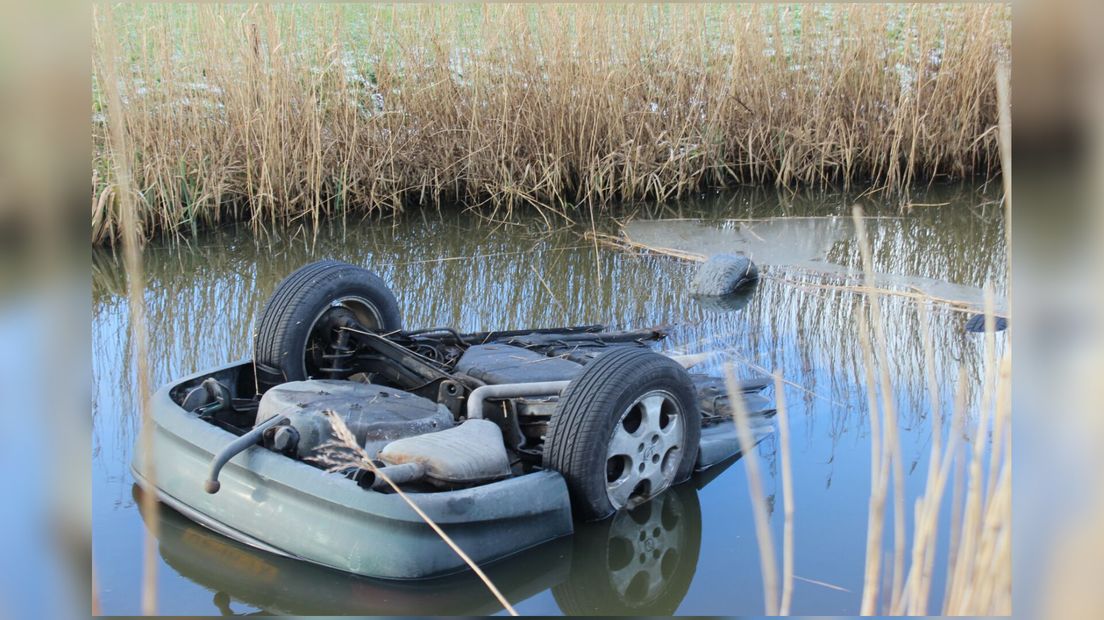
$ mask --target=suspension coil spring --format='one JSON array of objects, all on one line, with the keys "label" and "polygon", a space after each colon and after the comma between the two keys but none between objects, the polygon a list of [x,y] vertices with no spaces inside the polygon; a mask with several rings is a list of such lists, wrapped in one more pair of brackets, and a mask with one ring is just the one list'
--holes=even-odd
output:
[{"label": "suspension coil spring", "polygon": [[322,358],[331,362],[329,367],[320,368],[321,371],[329,373],[331,379],[338,379],[343,378],[354,370],[350,362],[355,355],[355,349],[350,346],[350,331],[341,329],[336,340],[331,347],[332,352],[323,353]]}]

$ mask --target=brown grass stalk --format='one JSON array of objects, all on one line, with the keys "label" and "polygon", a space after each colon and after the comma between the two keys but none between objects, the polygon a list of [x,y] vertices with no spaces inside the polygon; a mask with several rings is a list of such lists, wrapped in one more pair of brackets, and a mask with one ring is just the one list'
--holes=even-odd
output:
[{"label": "brown grass stalk", "polygon": [[[112,15],[122,26],[94,42],[92,242],[121,242],[120,158],[131,168],[140,234],[186,234],[231,221],[247,221],[257,230],[288,226],[315,227],[323,218],[386,213],[458,203],[499,222],[522,209],[535,209],[544,219],[580,219],[622,200],[668,200],[708,188],[749,184],[861,187],[905,197],[916,182],[997,173],[995,68],[1010,49],[1010,7],[1005,4],[957,5],[799,6],[699,5],[691,9],[652,5],[460,5],[442,6],[239,6],[106,5],[95,14],[100,26]],[[127,135],[123,150],[110,147],[115,130]],[[121,90],[117,101],[106,96],[109,83]]]},{"label": "brown grass stalk", "polygon": [[[930,313],[926,305],[918,305],[918,311],[924,354],[928,395],[931,405],[932,436],[929,457],[929,471],[923,499],[918,500],[914,519],[915,525],[914,540],[921,540],[921,536],[929,538],[921,544],[914,544],[911,562],[912,567],[922,567],[920,571],[912,571],[906,584],[906,600],[901,602],[908,605],[909,614],[916,614],[921,601],[926,601],[930,590],[931,573],[935,554],[934,547],[938,525],[937,518],[943,492],[942,486],[936,491],[936,486],[946,484],[946,472],[940,466],[940,475],[933,476],[932,471],[943,457],[942,440],[944,422],[935,361],[934,347],[930,324]],[[926,518],[931,520],[926,527],[921,527],[920,522]],[[948,459],[945,467],[951,466]],[[954,454],[953,448],[949,453]]]},{"label": "brown grass stalk", "polygon": [[[117,208],[118,225],[124,256],[124,264],[127,277],[127,296],[132,345],[131,354],[136,372],[136,396],[141,416],[141,427],[139,442],[143,460],[142,470],[151,485],[156,481],[153,451],[153,425],[149,408],[150,390],[148,360],[148,334],[144,293],[145,285],[142,261],[142,244],[140,216],[134,200],[131,163],[128,157],[113,157],[111,173],[115,180],[113,190]],[[147,527],[144,531],[141,609],[144,615],[157,615],[157,541],[159,525],[158,513],[159,507],[155,492],[142,492],[143,514],[147,515]],[[122,114],[120,94],[116,83],[104,83],[104,94],[113,119],[109,124],[109,148],[111,153],[128,153],[131,147],[130,138],[118,116]],[[93,6],[96,26],[95,41],[105,47],[105,53],[97,59],[103,64],[96,65],[102,74],[112,75],[116,74],[114,44],[115,30],[110,11],[101,11],[101,7]]]},{"label": "brown grass stalk", "polygon": [[99,586],[96,574],[95,565],[93,564],[91,568],[91,596],[90,607],[92,616],[97,616],[102,615],[102,611],[99,594]]},{"label": "brown grass stalk", "polygon": [[[868,524],[865,555],[866,559],[863,591],[860,610],[861,615],[873,615],[877,607],[881,561],[882,540],[884,524],[885,504],[888,482],[883,457],[883,437],[881,429],[883,422],[880,415],[876,397],[875,364],[869,333],[867,329],[860,327],[859,332],[860,347],[862,352],[869,415],[871,450],[871,493],[868,505]],[[865,307],[860,318],[861,324],[867,324]]]},{"label": "brown grass stalk", "polygon": [[774,374],[775,399],[779,436],[784,509],[782,589],[779,614],[786,617],[790,614],[794,576],[794,559],[793,522],[795,509],[793,496],[792,465],[789,420],[784,390],[784,384],[781,372],[777,370]]},{"label": "brown grass stalk", "polygon": [[734,371],[732,364],[727,362],[724,373],[726,385],[733,411],[733,416],[741,451],[741,455],[748,481],[748,487],[758,543],[764,594],[765,615],[772,616],[778,615],[779,607],[776,560],[773,540],[770,529],[758,460],[754,451],[756,443],[752,436],[748,415]]},{"label": "brown grass stalk", "polygon": [[[869,293],[867,297],[869,321],[864,320],[868,313],[859,314],[863,319],[859,326],[860,335],[864,338],[863,345],[864,359],[868,374],[868,397],[873,405],[873,375],[877,375],[881,404],[871,411],[871,420],[882,414],[881,425],[882,434],[877,462],[877,480],[872,480],[873,488],[870,511],[872,534],[868,539],[868,565],[861,612],[864,616],[874,614],[878,596],[878,569],[881,544],[881,530],[874,527],[874,518],[880,523],[884,514],[884,497],[890,474],[893,479],[894,505],[894,544],[892,580],[890,593],[891,607],[896,607],[902,594],[905,550],[904,528],[903,469],[900,461],[897,412],[893,399],[892,383],[888,367],[888,343],[884,330],[880,296],[882,291],[876,286],[872,255],[861,207],[855,206],[853,212],[856,230],[856,238],[861,253],[864,276]],[[873,342],[864,334],[869,328],[873,333]]]}]

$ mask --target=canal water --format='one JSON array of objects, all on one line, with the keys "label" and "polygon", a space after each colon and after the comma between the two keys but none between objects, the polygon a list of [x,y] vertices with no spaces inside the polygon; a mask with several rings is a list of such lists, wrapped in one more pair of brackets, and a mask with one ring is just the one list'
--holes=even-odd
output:
[{"label": "canal water", "polygon": [[[794,614],[857,614],[862,590],[870,477],[870,431],[856,321],[864,298],[853,286],[860,259],[850,212],[853,204],[864,205],[879,283],[907,292],[980,303],[982,286],[1006,291],[1005,225],[995,188],[952,186],[931,188],[907,211],[867,197],[749,190],[669,204],[627,206],[618,214],[635,240],[703,254],[744,249],[763,265],[764,278],[745,302],[722,307],[699,303],[687,293],[696,264],[670,257],[621,251],[584,237],[588,230],[615,234],[618,225],[608,219],[549,230],[538,217],[521,224],[488,222],[468,213],[422,211],[395,220],[353,219],[326,224],[317,234],[220,230],[185,242],[153,244],[145,250],[145,299],[148,306],[149,369],[154,384],[250,355],[252,322],[280,279],[306,262],[331,257],[372,268],[394,289],[408,327],[449,326],[465,331],[603,323],[615,328],[671,327],[660,348],[685,352],[719,351],[701,370],[719,375],[728,362],[743,376],[778,369],[787,381],[794,483]],[[744,462],[739,460],[670,491],[644,507],[602,523],[579,525],[575,534],[486,567],[488,574],[519,612],[533,614],[758,614],[764,611],[762,580]],[[483,586],[469,574],[419,583],[389,583],[359,578],[255,551],[210,532],[167,509],[161,509],[158,555],[159,612],[171,614],[483,614],[503,612]],[[146,528],[129,466],[140,423],[126,301],[126,277],[120,258],[102,249],[93,253],[92,293],[93,417],[93,560],[105,614],[140,613],[143,534]],[[912,506],[926,480],[932,428],[916,296],[902,295],[883,299],[895,404],[900,423],[907,506]],[[951,410],[960,368],[975,389],[984,373],[983,336],[964,330],[969,314],[938,303],[930,305],[941,408]],[[783,514],[777,433],[769,433],[756,448],[776,550],[781,548]],[[934,605],[943,589],[945,556],[935,561]],[[626,559],[626,551],[648,543],[664,553]]]}]

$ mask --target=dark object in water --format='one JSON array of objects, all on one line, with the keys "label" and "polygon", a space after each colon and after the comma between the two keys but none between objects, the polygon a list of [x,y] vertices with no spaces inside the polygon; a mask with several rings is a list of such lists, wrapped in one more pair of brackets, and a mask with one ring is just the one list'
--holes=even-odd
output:
[{"label": "dark object in water", "polygon": [[719,297],[729,295],[756,282],[759,276],[757,267],[747,256],[735,254],[718,254],[711,257],[700,266],[691,284],[692,294],[696,296],[707,297]]},{"label": "dark object in water", "polygon": [[[981,333],[986,331],[985,318],[985,313],[977,313],[970,316],[965,325],[966,332]],[[1008,321],[1006,317],[998,316],[994,316],[994,328],[996,332],[1007,330]]]},{"label": "dark object in water", "polygon": [[757,279],[743,285],[736,292],[718,296],[693,294],[694,299],[703,309],[713,312],[735,312],[744,309],[749,303],[757,287]]}]

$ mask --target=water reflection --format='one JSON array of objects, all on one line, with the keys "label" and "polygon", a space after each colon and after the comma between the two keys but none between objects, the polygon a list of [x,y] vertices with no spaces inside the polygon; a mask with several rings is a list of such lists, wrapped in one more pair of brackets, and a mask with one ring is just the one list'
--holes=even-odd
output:
[{"label": "water reflection", "polygon": [[724,313],[737,312],[746,308],[755,294],[758,287],[758,281],[753,281],[726,295],[718,296],[694,296],[694,299],[703,310],[716,313]]},{"label": "water reflection", "polygon": [[[278,281],[297,267],[324,257],[370,266],[392,285],[409,327],[448,325],[465,331],[591,323],[638,329],[666,322],[673,330],[660,346],[684,353],[723,351],[694,369],[719,377],[726,361],[748,375],[778,369],[786,376],[794,449],[794,477],[801,507],[794,530],[799,541],[797,574],[861,591],[869,460],[865,389],[854,323],[864,298],[853,291],[822,288],[802,270],[783,266],[771,269],[786,279],[763,279],[735,313],[704,307],[687,294],[695,265],[666,258],[597,248],[574,229],[549,231],[532,224],[488,228],[458,213],[390,222],[368,221],[321,230],[316,238],[260,238],[230,230],[208,234],[189,245],[150,246],[145,253],[145,292],[150,328],[149,369],[155,384],[251,354],[252,321]],[[106,612],[138,612],[141,524],[131,495],[130,456],[138,424],[129,346],[125,275],[116,256],[100,250],[93,253],[92,291],[94,552]],[[1006,280],[1003,222],[986,206],[993,197],[968,189],[950,196],[929,196],[924,202],[951,204],[902,216],[887,205],[879,215],[893,215],[895,224],[872,229],[875,269],[979,287],[990,281],[1001,291]],[[704,531],[698,570],[679,611],[701,613],[759,613],[762,609],[754,550],[732,543],[754,538],[743,477],[729,472],[701,492],[702,518],[724,524]],[[929,399],[915,301],[889,297],[883,304],[906,476],[908,506],[923,488],[930,446]],[[712,222],[789,216],[822,217],[849,213],[852,197],[747,192],[690,203],[640,206],[625,216],[683,218]],[[932,316],[938,396],[944,411],[950,411],[959,370],[965,367],[973,399],[985,370],[980,353],[982,336],[964,331],[967,315],[936,306]],[[858,596],[813,588],[795,591],[795,613],[858,608]],[[193,583],[175,574],[175,565],[161,571],[165,612],[194,613]],[[853,239],[834,240],[823,261],[854,270],[860,262]],[[774,443],[770,438],[760,446],[768,495],[776,487]],[[551,594],[536,595],[537,612],[556,612]],[[616,230],[614,222],[598,222],[608,233]]]},{"label": "water reflection", "polygon": [[[695,571],[701,542],[701,518],[696,486],[691,482],[677,486],[646,504],[599,523],[581,524],[575,535],[546,543],[484,567],[486,574],[509,601],[518,603],[550,587],[561,612],[570,615],[671,615],[683,600]],[[213,593],[207,613],[236,614],[235,608],[249,607],[251,613],[290,615],[489,615],[503,610],[484,585],[470,573],[410,582],[381,581],[357,576],[257,550],[205,529],[165,506],[159,513],[159,552],[165,563],[185,578]],[[136,484],[133,488],[136,503],[141,492]]]},{"label": "water reflection", "polygon": [[597,523],[580,524],[574,536],[575,557],[569,577],[551,590],[559,607],[566,615],[635,615],[666,616],[674,614],[686,595],[696,570],[701,543],[701,514],[697,491],[692,482],[671,489],[660,496],[630,511],[619,512],[613,518]]},{"label": "water reflection", "polygon": [[854,235],[854,224],[850,218],[838,216],[822,217],[791,217],[760,220],[724,220],[717,222],[682,219],[674,220],[632,220],[625,225],[625,233],[635,241],[654,247],[664,247],[708,256],[739,251],[761,265],[789,265],[824,260],[837,242],[850,238]]},{"label": "water reflection", "polygon": [[[858,283],[863,279],[861,269],[832,262],[833,251],[845,242],[856,243],[854,220],[850,217],[829,216],[825,217],[796,217],[759,220],[723,220],[718,222],[682,219],[666,220],[632,220],[625,225],[624,232],[632,241],[651,247],[694,253],[705,256],[737,252],[748,256],[759,265],[827,277],[831,282]],[[897,271],[875,271],[874,280],[879,287],[920,293],[938,299],[960,302],[976,310],[984,310],[984,292],[980,286],[948,281],[946,273],[931,278],[908,270],[916,266],[899,261],[883,268]],[[905,230],[915,228],[915,221],[903,217],[868,217],[865,224],[874,238],[900,236]]]}]

